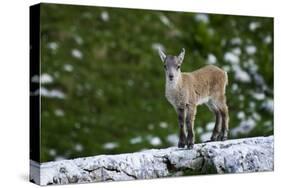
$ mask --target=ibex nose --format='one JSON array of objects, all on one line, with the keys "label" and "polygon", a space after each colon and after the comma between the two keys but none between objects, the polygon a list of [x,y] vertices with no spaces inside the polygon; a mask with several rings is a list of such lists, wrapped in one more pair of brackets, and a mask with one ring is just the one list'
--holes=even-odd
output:
[{"label": "ibex nose", "polygon": [[172,81],[174,76],[173,75],[169,75],[170,82],[171,81]]}]

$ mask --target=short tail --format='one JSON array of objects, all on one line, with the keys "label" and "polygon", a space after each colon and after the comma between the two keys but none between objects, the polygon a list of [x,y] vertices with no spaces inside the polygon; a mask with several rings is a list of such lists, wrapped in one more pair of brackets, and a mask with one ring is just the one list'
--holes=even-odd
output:
[{"label": "short tail", "polygon": [[225,70],[225,75],[226,81],[225,85],[228,85],[228,75],[226,71]]}]

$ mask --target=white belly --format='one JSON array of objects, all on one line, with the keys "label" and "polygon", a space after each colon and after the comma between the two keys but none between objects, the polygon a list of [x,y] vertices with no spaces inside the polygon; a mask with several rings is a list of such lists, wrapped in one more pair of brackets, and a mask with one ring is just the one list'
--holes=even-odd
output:
[{"label": "white belly", "polygon": [[197,102],[196,104],[199,105],[206,103],[208,103],[210,99],[210,97],[203,97],[205,98],[200,98]]}]

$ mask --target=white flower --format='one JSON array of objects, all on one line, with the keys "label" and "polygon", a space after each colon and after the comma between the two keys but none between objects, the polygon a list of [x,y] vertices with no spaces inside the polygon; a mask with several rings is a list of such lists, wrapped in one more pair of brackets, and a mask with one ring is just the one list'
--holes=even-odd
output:
[{"label": "white flower", "polygon": [[258,22],[252,22],[249,24],[249,28],[251,31],[255,31],[258,27],[259,28],[261,24]]},{"label": "white flower", "polygon": [[54,112],[56,116],[60,117],[64,116],[64,111],[61,109],[56,109]]},{"label": "white flower", "polygon": [[207,14],[202,14],[200,13],[195,15],[195,20],[199,22],[208,23],[209,22],[209,18]]},{"label": "white flower", "polygon": [[76,150],[74,151],[81,152],[83,150],[83,146],[80,144],[76,144],[74,148]]},{"label": "white flower", "polygon": [[245,117],[245,113],[242,111],[241,111],[237,113],[237,118],[240,119],[244,119]]},{"label": "white flower", "polygon": [[171,145],[176,146],[178,142],[178,138],[179,139],[177,134],[171,134],[167,136],[167,140]]},{"label": "white flower", "polygon": [[240,45],[242,42],[240,38],[236,37],[237,38],[232,38],[230,42],[232,45]]},{"label": "white flower", "polygon": [[118,147],[119,146],[118,143],[112,142],[107,142],[109,143],[105,143],[103,146],[104,150],[105,149],[111,150]]},{"label": "white flower", "polygon": [[235,54],[231,52],[226,52],[224,55],[224,59],[226,62],[230,62],[232,64],[238,64],[240,61],[239,57]]},{"label": "white flower", "polygon": [[167,128],[168,126],[169,125],[165,122],[160,122],[159,126],[162,128]]},{"label": "white flower", "polygon": [[137,137],[130,139],[130,143],[133,144],[141,143],[142,141],[142,137],[138,136]]},{"label": "white flower", "polygon": [[246,52],[250,55],[252,55],[256,53],[256,47],[252,45],[249,45],[245,47]]},{"label": "white flower", "polygon": [[161,145],[161,143],[162,143],[160,138],[158,137],[153,137],[149,138],[149,141],[151,145],[156,146]]},{"label": "white flower", "polygon": [[69,64],[65,64],[64,66],[64,70],[68,72],[72,72],[73,70],[73,66]]},{"label": "white flower", "polygon": [[77,49],[73,49],[71,53],[72,53],[72,56],[78,59],[82,59],[83,57],[83,55],[81,51]]},{"label": "white flower", "polygon": [[168,26],[172,25],[171,24],[168,18],[164,15],[160,15],[160,19],[162,23]]},{"label": "white flower", "polygon": [[53,82],[53,77],[50,75],[46,73],[42,73],[44,74],[41,74],[40,79],[41,84],[48,84]]},{"label": "white flower", "polygon": [[50,49],[55,51],[56,49],[57,51],[58,45],[56,42],[51,42],[49,43],[48,44],[48,48],[50,48]]},{"label": "white flower", "polygon": [[64,93],[60,91],[55,89],[51,90],[49,90],[43,87],[41,87],[40,90],[40,94],[45,97],[54,98],[63,99],[65,98],[65,94]]},{"label": "white flower", "polygon": [[218,61],[217,60],[216,56],[212,54],[208,54],[208,59],[207,60],[208,64],[214,64]]},{"label": "white flower", "polygon": [[101,19],[106,22],[109,21],[109,16],[108,12],[104,11],[101,13]]}]

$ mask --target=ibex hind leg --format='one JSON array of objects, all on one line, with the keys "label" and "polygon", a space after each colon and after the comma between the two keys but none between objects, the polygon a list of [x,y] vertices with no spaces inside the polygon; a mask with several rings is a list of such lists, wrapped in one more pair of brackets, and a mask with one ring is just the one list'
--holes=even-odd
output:
[{"label": "ibex hind leg", "polygon": [[220,138],[221,128],[222,127],[221,124],[222,120],[220,111],[217,110],[215,111],[214,112],[216,119],[215,125],[212,133],[211,140],[212,141],[216,141],[220,140],[219,136]]},{"label": "ibex hind leg", "polygon": [[223,141],[228,139],[229,123],[229,117],[228,108],[226,103],[224,99],[224,102],[221,108],[220,107],[220,111],[222,119],[222,127],[221,132],[219,138],[219,140]]},{"label": "ibex hind leg", "polygon": [[208,108],[214,113],[216,119],[214,128],[212,134],[212,135],[209,141],[207,142],[211,141],[215,141],[219,140],[219,138],[221,130],[221,123],[222,119],[221,118],[221,114],[218,108],[215,104],[214,101],[210,100],[207,104]]}]

